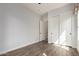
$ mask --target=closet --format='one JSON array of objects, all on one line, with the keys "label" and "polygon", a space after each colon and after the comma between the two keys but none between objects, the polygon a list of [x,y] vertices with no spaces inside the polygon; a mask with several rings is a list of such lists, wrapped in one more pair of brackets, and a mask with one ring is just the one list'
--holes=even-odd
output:
[{"label": "closet", "polygon": [[52,15],[50,16],[49,14],[48,21],[48,43],[53,43],[57,44],[62,45],[70,46],[75,48],[76,46],[76,24],[75,13],[74,15],[72,11],[68,11],[68,12],[61,13],[61,14]]}]

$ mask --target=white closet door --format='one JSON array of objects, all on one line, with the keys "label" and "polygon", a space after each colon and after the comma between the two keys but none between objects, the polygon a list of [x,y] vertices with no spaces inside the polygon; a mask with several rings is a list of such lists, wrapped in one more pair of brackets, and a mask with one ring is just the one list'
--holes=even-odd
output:
[{"label": "white closet door", "polygon": [[72,42],[72,47],[75,48],[77,47],[77,14],[73,14],[72,17],[72,40],[71,38]]},{"label": "white closet door", "polygon": [[70,14],[72,13],[67,12],[69,13],[64,13],[61,15],[60,24],[60,41],[59,39],[60,42],[59,43],[63,45],[72,46],[71,43],[71,34],[72,36],[71,27],[71,15]]},{"label": "white closet door", "polygon": [[53,17],[49,17],[48,23],[49,23],[48,28],[48,32],[49,40],[52,42],[50,43],[54,43],[58,44],[59,39],[58,34],[59,36],[59,16],[51,16]]}]

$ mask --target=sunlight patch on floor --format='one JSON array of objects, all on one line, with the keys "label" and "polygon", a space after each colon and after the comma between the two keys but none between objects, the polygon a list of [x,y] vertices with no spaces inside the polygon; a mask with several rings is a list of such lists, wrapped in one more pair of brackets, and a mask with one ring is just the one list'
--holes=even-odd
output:
[{"label": "sunlight patch on floor", "polygon": [[56,46],[60,48],[62,48],[68,51],[69,51],[69,47],[63,45],[57,44],[53,44]]},{"label": "sunlight patch on floor", "polygon": [[43,56],[47,56],[44,52],[43,55]]},{"label": "sunlight patch on floor", "polygon": [[69,47],[63,46],[60,47],[62,48],[69,51]]}]

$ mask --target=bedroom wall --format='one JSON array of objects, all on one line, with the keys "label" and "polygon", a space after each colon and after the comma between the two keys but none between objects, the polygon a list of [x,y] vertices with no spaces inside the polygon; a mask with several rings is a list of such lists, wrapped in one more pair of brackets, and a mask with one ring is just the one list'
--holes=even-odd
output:
[{"label": "bedroom wall", "polygon": [[21,47],[26,46],[33,43],[39,42],[39,24],[40,16],[39,15],[32,12],[26,8],[25,9],[22,5],[18,4],[8,4],[4,3],[6,4],[0,4],[0,53],[4,53],[10,51]]}]

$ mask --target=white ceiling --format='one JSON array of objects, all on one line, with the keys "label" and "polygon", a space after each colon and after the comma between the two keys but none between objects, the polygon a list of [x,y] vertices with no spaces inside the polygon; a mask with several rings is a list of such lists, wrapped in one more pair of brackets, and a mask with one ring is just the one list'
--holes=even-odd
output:
[{"label": "white ceiling", "polygon": [[58,8],[68,5],[68,3],[40,3],[42,4],[34,3],[24,3],[23,5],[32,11],[41,15],[47,12],[55,9]]}]

